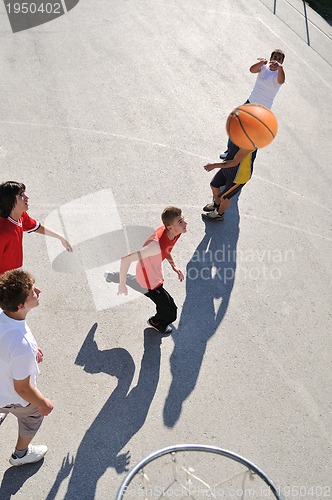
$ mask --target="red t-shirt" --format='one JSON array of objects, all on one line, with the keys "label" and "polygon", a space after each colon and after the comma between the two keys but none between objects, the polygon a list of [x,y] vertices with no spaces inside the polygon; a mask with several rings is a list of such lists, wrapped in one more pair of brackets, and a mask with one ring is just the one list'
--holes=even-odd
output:
[{"label": "red t-shirt", "polygon": [[40,227],[40,223],[33,219],[24,211],[18,222],[10,217],[6,219],[0,216],[0,274],[1,274],[9,270],[16,269],[22,266],[23,262],[23,246],[22,242],[23,238],[23,232],[32,232],[36,230]]},{"label": "red t-shirt", "polygon": [[170,253],[180,236],[180,234],[176,236],[173,240],[169,240],[165,227],[161,226],[147,239],[143,246],[146,246],[153,241],[157,241],[160,246],[160,254],[142,259],[137,262],[136,269],[136,281],[143,287],[152,290],[163,284],[164,280],[162,270],[162,262]]}]

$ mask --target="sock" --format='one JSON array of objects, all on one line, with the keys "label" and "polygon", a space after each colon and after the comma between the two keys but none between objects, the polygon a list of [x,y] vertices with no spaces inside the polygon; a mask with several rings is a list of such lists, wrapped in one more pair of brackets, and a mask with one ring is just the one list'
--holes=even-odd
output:
[{"label": "sock", "polygon": [[22,458],[27,454],[28,448],[28,446],[26,449],[22,450],[17,450],[15,447],[15,450],[13,454],[13,457],[16,458]]}]

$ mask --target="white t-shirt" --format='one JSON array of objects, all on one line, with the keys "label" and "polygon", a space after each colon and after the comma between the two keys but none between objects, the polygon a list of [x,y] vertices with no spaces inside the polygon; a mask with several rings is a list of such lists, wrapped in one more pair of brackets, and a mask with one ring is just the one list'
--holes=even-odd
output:
[{"label": "white t-shirt", "polygon": [[270,109],[272,106],[275,97],[281,86],[277,81],[278,75],[278,70],[272,72],[267,65],[263,65],[260,71],[257,76],[255,84],[248,99],[250,103],[257,103],[262,105]]},{"label": "white t-shirt", "polygon": [[0,308],[0,408],[12,404],[19,404],[26,407],[29,403],[18,395],[14,388],[13,379],[18,380],[25,380],[30,374],[30,381],[32,386],[36,387],[36,378],[39,373],[39,369],[36,357],[38,350],[37,344],[25,320],[15,320],[8,317]]}]

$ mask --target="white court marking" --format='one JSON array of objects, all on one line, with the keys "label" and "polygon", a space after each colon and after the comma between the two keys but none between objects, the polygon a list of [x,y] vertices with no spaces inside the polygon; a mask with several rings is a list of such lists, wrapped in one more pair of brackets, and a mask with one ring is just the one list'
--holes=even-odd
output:
[{"label": "white court marking", "polygon": [[332,237],[325,236],[321,234],[312,232],[298,227],[282,223],[279,222],[272,219],[254,215],[246,213],[247,212],[242,212],[241,215],[250,218],[272,224],[292,230],[307,234],[311,236],[319,237],[323,239],[328,241],[332,241]]},{"label": "white court marking", "polygon": [[[0,123],[10,125],[26,126],[51,128],[96,134],[115,137],[124,140],[135,141],[168,149],[182,153],[205,161],[209,161],[208,157],[201,155],[165,144],[152,141],[122,134],[99,130],[87,129],[78,127],[62,126],[50,124],[43,124],[28,122],[20,122],[4,121],[0,120]],[[332,210],[325,206],[318,203],[313,200],[306,197],[302,194],[284,187],[272,181],[265,179],[254,174],[253,177],[262,181],[266,182],[294,195],[298,196],[307,201],[327,211],[332,212]]]},{"label": "white court marking", "polygon": [[285,187],[278,184],[274,182],[256,175],[255,176],[255,172],[252,177],[261,181],[268,183],[281,189],[294,195],[298,196],[311,203],[314,204],[319,207],[332,213],[332,210],[329,208],[314,201],[314,200],[307,198],[303,195],[302,194]]}]

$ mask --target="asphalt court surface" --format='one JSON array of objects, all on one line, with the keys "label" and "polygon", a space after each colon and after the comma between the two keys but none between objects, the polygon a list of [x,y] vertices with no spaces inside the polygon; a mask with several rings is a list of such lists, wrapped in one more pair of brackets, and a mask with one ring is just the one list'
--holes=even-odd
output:
[{"label": "asphalt court surface", "polygon": [[[332,498],[331,469],[331,210],[331,66],[258,0],[247,2],[237,0],[129,1],[81,2],[68,13],[47,24],[13,34],[3,4],[0,8],[1,100],[0,138],[1,182],[12,179],[26,183],[31,215],[66,234],[75,248],[72,255],[65,254],[59,242],[36,235],[25,235],[25,268],[33,272],[42,291],[40,307],[30,314],[28,323],[45,355],[38,387],[56,405],[34,441],[50,447],[43,464],[15,469],[7,464],[16,436],[16,419],[8,417],[0,429],[0,498],[67,499],[113,498],[126,472],[151,451],[177,443],[201,443],[222,447],[243,455],[261,467],[284,492],[285,498]],[[216,161],[226,142],[225,123],[229,111],[246,99],[256,78],[247,70],[257,57],[267,57],[276,46],[285,49],[286,84],[280,90],[273,107],[280,126],[272,145],[258,152],[252,179],[233,203],[222,224],[205,224],[201,219],[201,208],[210,198],[210,174],[203,170],[204,163]],[[172,337],[157,339],[145,325],[154,308],[146,298],[130,292],[127,298],[116,296],[116,286],[104,283],[103,271],[117,268],[122,254],[137,247],[159,222],[162,209],[169,204],[180,205],[188,222],[188,232],[180,238],[173,252],[176,263],[186,272],[186,283],[179,283],[174,273],[164,265],[166,285],[179,306]]]}]

